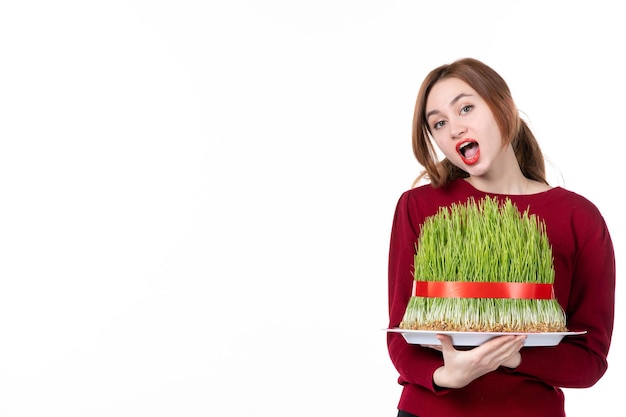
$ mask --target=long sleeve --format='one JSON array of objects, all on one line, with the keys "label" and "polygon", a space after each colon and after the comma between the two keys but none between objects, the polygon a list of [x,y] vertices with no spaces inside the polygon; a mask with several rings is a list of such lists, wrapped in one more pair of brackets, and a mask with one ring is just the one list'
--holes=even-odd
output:
[{"label": "long sleeve", "polygon": [[586,336],[567,337],[555,348],[531,348],[522,350],[522,363],[516,371],[534,376],[551,385],[569,388],[583,388],[591,386],[599,380],[607,369],[607,357],[611,340],[614,319],[615,267],[614,251],[610,235],[604,220],[596,208],[585,200],[570,194],[561,202],[574,208],[570,211],[557,212],[558,216],[550,216],[546,213],[549,235],[554,247],[556,276],[555,281],[555,290],[557,298],[564,308],[567,316],[567,325],[570,330],[587,330]]},{"label": "long sleeve", "polygon": [[[410,298],[412,284],[413,280],[412,269],[419,224],[414,224],[411,216],[417,214],[417,207],[411,203],[411,196],[408,192],[402,195],[396,209],[392,227],[389,258],[389,328],[398,327],[403,317],[405,309]],[[418,346],[407,344],[401,334],[388,333],[388,348],[392,362],[400,374],[400,383],[418,384],[434,392],[432,377],[433,371],[443,364],[441,356],[438,352]]]},{"label": "long sleeve", "polygon": [[554,292],[557,300],[566,312],[568,330],[588,332],[581,336],[567,336],[555,347],[526,347],[521,350],[522,362],[516,369],[500,368],[482,376],[461,389],[436,390],[432,380],[433,372],[443,364],[442,354],[435,350],[407,343],[400,333],[387,333],[387,345],[391,361],[398,372],[398,383],[404,387],[397,407],[421,417],[485,417],[506,416],[564,417],[564,396],[560,388],[588,387],[596,383],[606,371],[608,354],[613,330],[615,291],[615,262],[613,246],[607,226],[598,209],[583,197],[559,187],[533,195],[498,195],[481,192],[463,180],[457,180],[442,188],[434,188],[428,185],[409,190],[401,195],[394,214],[391,232],[389,255],[388,286],[389,328],[399,327],[411,296],[414,256],[421,227],[425,219],[453,203],[466,202],[468,198],[480,199],[488,195],[510,198],[520,211],[527,210],[545,222],[547,235],[552,247],[555,273]]}]

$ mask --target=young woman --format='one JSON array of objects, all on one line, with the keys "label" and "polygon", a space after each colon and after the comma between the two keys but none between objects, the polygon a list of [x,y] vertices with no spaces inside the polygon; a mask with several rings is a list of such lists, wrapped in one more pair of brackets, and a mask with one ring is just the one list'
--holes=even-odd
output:
[{"label": "young woman", "polygon": [[[413,121],[413,148],[415,156],[426,171],[416,180],[414,188],[403,193],[398,202],[392,226],[389,259],[389,328],[399,327],[411,294],[413,279],[412,268],[417,240],[424,220],[438,211],[440,207],[486,197],[509,198],[518,208],[526,209],[545,222],[547,235],[553,250],[555,277],[553,293],[566,314],[568,330],[586,330],[585,336],[565,337],[556,347],[523,347],[525,336],[503,335],[472,349],[457,349],[447,335],[437,335],[441,345],[436,347],[408,344],[400,333],[388,333],[388,348],[390,357],[399,374],[398,382],[404,387],[398,404],[399,416],[438,417],[505,416],[564,417],[564,396],[560,388],[589,387],[596,383],[606,371],[614,317],[615,267],[613,245],[603,217],[594,204],[583,197],[561,187],[551,187],[546,180],[543,155],[533,134],[519,115],[507,84],[492,68],[475,59],[462,59],[439,67],[427,74],[418,94]],[[421,179],[428,179],[427,185],[416,186]],[[439,161],[435,145],[444,158]]]}]

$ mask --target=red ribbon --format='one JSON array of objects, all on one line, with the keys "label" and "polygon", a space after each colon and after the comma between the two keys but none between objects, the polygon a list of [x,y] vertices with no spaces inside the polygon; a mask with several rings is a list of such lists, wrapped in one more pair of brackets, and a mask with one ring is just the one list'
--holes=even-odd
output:
[{"label": "red ribbon", "polygon": [[554,299],[553,288],[552,284],[523,283],[513,282],[469,282],[447,281],[413,281],[413,295],[418,297],[445,298],[498,298],[521,299]]}]

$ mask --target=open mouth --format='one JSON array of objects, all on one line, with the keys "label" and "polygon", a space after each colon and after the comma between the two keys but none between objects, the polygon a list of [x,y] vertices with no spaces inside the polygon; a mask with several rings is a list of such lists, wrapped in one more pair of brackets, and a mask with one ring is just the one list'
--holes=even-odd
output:
[{"label": "open mouth", "polygon": [[457,144],[456,149],[461,158],[465,164],[470,165],[475,164],[478,160],[480,156],[480,150],[478,142],[472,139],[465,139]]}]

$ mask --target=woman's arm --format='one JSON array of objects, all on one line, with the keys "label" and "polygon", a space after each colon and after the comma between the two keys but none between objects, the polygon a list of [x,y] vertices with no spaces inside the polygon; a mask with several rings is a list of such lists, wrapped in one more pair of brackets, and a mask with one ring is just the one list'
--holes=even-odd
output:
[{"label": "woman's arm", "polygon": [[[400,197],[393,220],[389,252],[388,279],[389,328],[398,327],[403,318],[406,307],[410,297],[413,280],[412,272],[416,242],[421,221],[418,215],[416,204],[408,191]],[[417,384],[436,392],[436,387],[433,383],[432,377],[435,370],[444,364],[440,353],[426,347],[408,344],[401,334],[389,332],[387,336],[388,349],[391,360],[399,374],[399,382]]]},{"label": "woman's arm", "polygon": [[568,302],[564,307],[567,317],[567,325],[570,330],[586,330],[587,334],[580,336],[566,336],[557,347],[528,348],[522,349],[522,360],[520,365],[515,371],[536,377],[551,385],[568,388],[585,388],[594,385],[604,374],[607,368],[607,359],[612,335],[614,320],[615,280],[615,264],[614,251],[610,235],[604,220],[595,207],[590,204],[585,206],[578,202],[580,209],[574,210],[574,214],[567,218],[569,235],[573,235],[576,249],[571,256],[572,268]]}]

